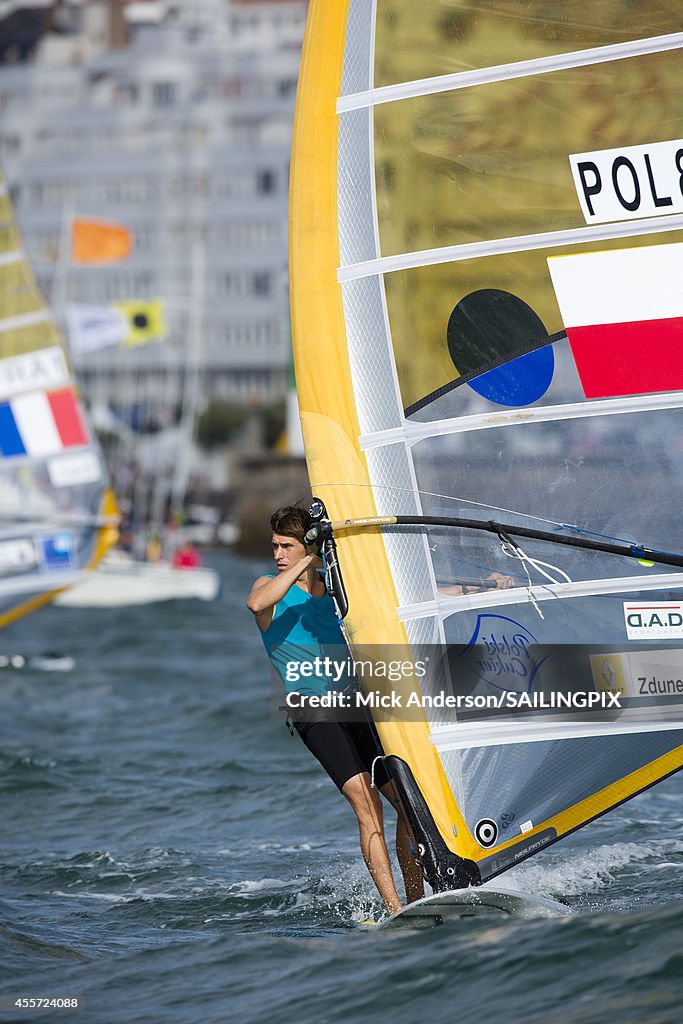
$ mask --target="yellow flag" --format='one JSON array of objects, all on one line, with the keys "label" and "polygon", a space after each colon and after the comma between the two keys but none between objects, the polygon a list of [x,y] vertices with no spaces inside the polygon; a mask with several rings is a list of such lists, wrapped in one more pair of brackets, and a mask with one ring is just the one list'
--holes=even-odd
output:
[{"label": "yellow flag", "polygon": [[164,302],[159,299],[145,299],[141,300],[130,300],[113,303],[114,307],[122,313],[129,323],[129,331],[123,341],[124,346],[133,347],[145,344],[150,341],[162,339],[166,333]]},{"label": "yellow flag", "polygon": [[71,253],[71,263],[85,264],[117,262],[127,258],[133,248],[133,236],[131,230],[123,224],[82,217],[75,217],[72,222]]}]

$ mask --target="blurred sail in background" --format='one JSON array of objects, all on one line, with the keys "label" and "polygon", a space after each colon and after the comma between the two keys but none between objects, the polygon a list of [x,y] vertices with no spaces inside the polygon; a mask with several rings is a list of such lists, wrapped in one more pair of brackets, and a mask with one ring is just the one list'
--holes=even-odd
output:
[{"label": "blurred sail in background", "polygon": [[77,391],[61,334],[39,291],[18,230],[11,199],[3,178],[0,182],[0,627],[46,603],[60,590],[82,579],[84,570],[95,565],[116,539],[117,508],[107,480],[98,444],[91,433]]}]

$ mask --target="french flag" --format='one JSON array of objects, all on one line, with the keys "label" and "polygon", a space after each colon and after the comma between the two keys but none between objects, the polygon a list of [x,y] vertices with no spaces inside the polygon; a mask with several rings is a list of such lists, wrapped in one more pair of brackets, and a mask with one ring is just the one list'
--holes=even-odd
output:
[{"label": "french flag", "polygon": [[7,458],[19,456],[44,457],[57,454],[67,449],[88,444],[88,438],[75,394],[71,388],[48,392],[34,392],[20,395],[0,404],[0,453]]},{"label": "french flag", "polygon": [[584,393],[587,398],[615,397],[683,390],[683,242],[548,258],[548,264],[556,296]]}]

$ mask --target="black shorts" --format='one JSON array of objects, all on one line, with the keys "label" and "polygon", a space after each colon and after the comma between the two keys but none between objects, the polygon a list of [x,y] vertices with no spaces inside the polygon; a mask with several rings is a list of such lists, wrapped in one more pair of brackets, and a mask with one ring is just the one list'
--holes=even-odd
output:
[{"label": "black shorts", "polygon": [[[370,725],[365,722],[354,722],[344,723],[332,721],[320,721],[316,722],[293,722],[305,745],[318,760],[340,790],[349,779],[363,772],[372,773],[373,760],[382,754]],[[384,761],[380,760],[375,765],[374,777],[375,785],[379,788],[390,780]]]}]

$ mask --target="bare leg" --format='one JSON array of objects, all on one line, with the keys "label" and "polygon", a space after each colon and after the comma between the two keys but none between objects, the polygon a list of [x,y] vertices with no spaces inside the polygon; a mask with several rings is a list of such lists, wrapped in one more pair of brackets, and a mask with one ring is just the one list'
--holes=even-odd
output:
[{"label": "bare leg", "polygon": [[395,789],[391,783],[387,783],[380,790],[397,812],[396,835],[396,851],[406,890],[406,901],[410,903],[424,896],[424,882],[421,870],[416,861],[415,851],[416,843],[402,807],[397,805],[398,797]]},{"label": "bare leg", "polygon": [[401,908],[402,905],[395,887],[385,840],[383,822],[383,814],[378,791],[371,788],[370,776],[366,771],[348,779],[341,791],[350,803],[358,820],[361,850],[368,869],[388,912],[392,913]]}]

